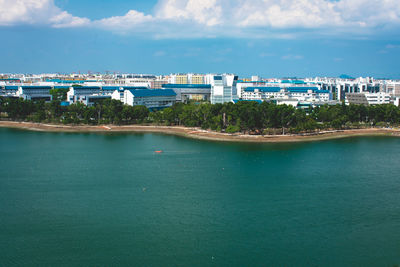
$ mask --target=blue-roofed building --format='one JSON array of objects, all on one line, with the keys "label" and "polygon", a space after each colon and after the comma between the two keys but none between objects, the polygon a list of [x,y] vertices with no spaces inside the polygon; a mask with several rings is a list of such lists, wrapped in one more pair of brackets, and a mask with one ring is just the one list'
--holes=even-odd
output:
[{"label": "blue-roofed building", "polygon": [[72,87],[71,87],[67,94],[67,101],[71,103],[69,104],[80,102],[85,104],[86,105],[91,105],[90,100],[89,102],[89,97],[102,95],[101,88],[102,87],[96,86],[74,86]]},{"label": "blue-roofed building", "polygon": [[321,91],[319,87],[301,86],[281,87],[275,86],[262,86],[258,87],[244,87],[241,95],[243,100],[269,100],[273,99],[290,100],[304,101],[315,102],[327,102],[332,100],[332,93],[328,90],[322,90]]},{"label": "blue-roofed building", "polygon": [[245,87],[242,92],[242,99],[245,100],[264,100],[272,98],[281,98],[285,97],[285,92],[283,88],[279,87]]},{"label": "blue-roofed building", "polygon": [[164,89],[172,89],[176,94],[176,101],[179,102],[185,102],[185,103],[189,100],[205,100],[209,101],[210,100],[211,90],[211,85],[209,84],[163,84],[162,87]]},{"label": "blue-roofed building", "polygon": [[19,86],[10,86],[6,85],[4,86],[0,86],[0,96],[5,97],[19,97],[18,94],[18,92]]},{"label": "blue-roofed building", "polygon": [[149,89],[149,87],[139,86],[124,86],[120,88],[123,90],[130,90],[145,89]]},{"label": "blue-roofed building", "polygon": [[150,109],[158,109],[162,108],[171,107],[176,101],[176,93],[171,89],[133,89],[129,90],[125,90],[123,100],[124,104],[133,106],[138,105],[143,105]]},{"label": "blue-roofed building", "polygon": [[1,77],[0,82],[3,82],[7,84],[12,83],[10,84],[17,83],[21,83],[21,80],[18,78],[2,78]]},{"label": "blue-roofed building", "polygon": [[51,86],[40,86],[32,85],[30,86],[19,86],[18,92],[18,96],[26,100],[38,100],[51,101],[52,99],[52,95],[50,94],[50,90],[54,88]]},{"label": "blue-roofed building", "polygon": [[208,74],[205,79],[210,82],[211,86],[211,93],[210,100],[212,104],[232,102],[238,98],[237,90],[237,86],[238,76],[232,74],[228,74],[216,75]]},{"label": "blue-roofed building", "polygon": [[[72,86],[67,94],[67,101],[71,103],[81,102],[86,105],[91,106],[97,102],[101,101],[105,99],[109,99],[114,98],[113,96],[116,92],[122,95],[126,87],[116,86]],[[117,99],[122,101],[121,96]],[[139,87],[142,88],[144,87]]]}]

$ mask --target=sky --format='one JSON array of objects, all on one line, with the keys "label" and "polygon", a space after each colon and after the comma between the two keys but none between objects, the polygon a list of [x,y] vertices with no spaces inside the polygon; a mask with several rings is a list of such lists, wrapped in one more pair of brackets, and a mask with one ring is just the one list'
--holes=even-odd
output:
[{"label": "sky", "polygon": [[0,48],[3,54],[0,58],[0,73],[68,73],[107,72],[160,74],[179,73],[235,73],[242,77],[257,75],[265,78],[274,77],[300,77],[323,76],[335,77],[345,74],[355,77],[400,78],[400,6],[397,0],[130,0],[0,0]]}]

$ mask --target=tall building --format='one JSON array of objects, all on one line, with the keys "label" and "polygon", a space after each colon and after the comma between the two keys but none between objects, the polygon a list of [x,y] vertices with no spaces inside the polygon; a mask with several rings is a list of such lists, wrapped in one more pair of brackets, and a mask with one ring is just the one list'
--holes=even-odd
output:
[{"label": "tall building", "polygon": [[177,74],[175,80],[176,78],[176,84],[188,84],[188,76],[185,74]]},{"label": "tall building", "polygon": [[391,82],[386,84],[386,92],[390,94],[395,97],[400,97],[400,83],[398,82]]},{"label": "tall building", "polygon": [[207,74],[207,78],[211,83],[211,104],[222,103],[231,102],[238,99],[236,85],[238,80],[238,76],[231,74],[227,74],[219,75]]},{"label": "tall building", "polygon": [[190,84],[204,84],[204,75],[200,74],[188,74],[188,79]]},{"label": "tall building", "polygon": [[196,74],[190,73],[188,74],[171,74],[168,81],[172,84],[205,84],[204,77],[204,75],[200,74]]}]

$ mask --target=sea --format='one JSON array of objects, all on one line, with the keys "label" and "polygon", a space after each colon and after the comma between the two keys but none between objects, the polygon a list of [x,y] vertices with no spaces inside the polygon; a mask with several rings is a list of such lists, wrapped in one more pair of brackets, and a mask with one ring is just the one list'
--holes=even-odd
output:
[{"label": "sea", "polygon": [[400,266],[400,137],[361,137],[302,143],[259,144],[219,142],[189,139],[172,135],[150,134],[49,133],[0,128],[0,266],[364,266]]}]

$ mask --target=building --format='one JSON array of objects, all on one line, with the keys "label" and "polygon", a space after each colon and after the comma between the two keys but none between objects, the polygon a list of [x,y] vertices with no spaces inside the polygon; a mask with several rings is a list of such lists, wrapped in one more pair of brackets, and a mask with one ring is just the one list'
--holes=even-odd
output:
[{"label": "building", "polygon": [[176,102],[176,93],[171,89],[127,89],[129,90],[124,90],[123,103],[132,106],[143,105],[150,109],[159,109],[163,108],[170,107]]},{"label": "building", "polygon": [[204,75],[200,74],[188,74],[188,79],[190,84],[204,84]]},{"label": "building", "polygon": [[292,100],[312,102],[328,102],[332,100],[332,94],[327,90],[321,90],[317,87],[285,87],[271,86],[269,87],[247,87],[243,89],[242,96],[242,100],[271,100],[271,99],[284,101]]},{"label": "building", "polygon": [[393,100],[393,104],[398,107],[400,107],[400,97],[395,97]]},{"label": "building", "polygon": [[50,101],[52,100],[52,96],[49,91],[53,88],[50,86],[37,86],[31,85],[33,86],[19,86],[18,89],[17,95],[22,98],[26,100],[39,100]]},{"label": "building", "polygon": [[346,95],[345,102],[347,105],[350,104],[356,104],[371,105],[388,104],[392,103],[390,94],[388,93],[381,92],[377,93],[347,93]]},{"label": "building", "polygon": [[175,83],[178,84],[188,84],[189,82],[187,74],[178,74],[176,75],[175,76]]},{"label": "building", "polygon": [[0,86],[0,96],[5,97],[10,97],[12,98],[19,97],[18,92],[19,86],[14,86],[7,85],[3,86]]},{"label": "building", "polygon": [[117,99],[123,102],[124,98],[123,92],[126,90],[133,90],[142,89],[149,90],[148,87],[124,86],[117,86],[74,86],[70,87],[70,89],[67,94],[67,100],[70,104],[79,102],[89,106],[95,105],[94,104],[105,99]]},{"label": "building", "polygon": [[211,86],[211,95],[210,99],[212,104],[221,103],[232,102],[238,98],[236,85],[238,80],[238,76],[232,74],[228,74],[218,75],[209,74],[207,78],[210,82]]},{"label": "building", "polygon": [[111,97],[112,96],[107,96],[103,94],[100,86],[74,86],[70,88],[70,89],[67,93],[67,100],[70,104],[79,102],[84,104],[87,105],[93,105],[94,103],[95,102],[105,98]]},{"label": "building", "polygon": [[365,93],[367,100],[370,105],[388,104],[392,103],[390,94],[382,92],[378,92],[380,93]]},{"label": "building", "polygon": [[150,88],[155,89],[161,89],[163,85],[168,83],[168,80],[166,79],[157,79],[155,80],[150,83]]},{"label": "building", "polygon": [[386,84],[386,93],[388,93],[392,95],[394,97],[400,97],[400,82],[390,82]]},{"label": "building", "polygon": [[203,84],[205,83],[204,76],[203,74],[196,74],[191,73],[187,74],[172,74],[169,76],[168,83],[173,84]]},{"label": "building", "polygon": [[203,84],[164,84],[162,88],[167,89],[173,89],[176,94],[176,101],[179,102],[188,102],[188,100],[204,101],[208,101],[210,100],[211,90],[211,85]]},{"label": "building", "polygon": [[363,105],[367,105],[369,104],[367,99],[364,93],[348,93],[347,95],[346,93],[345,104],[347,105],[352,104]]}]

